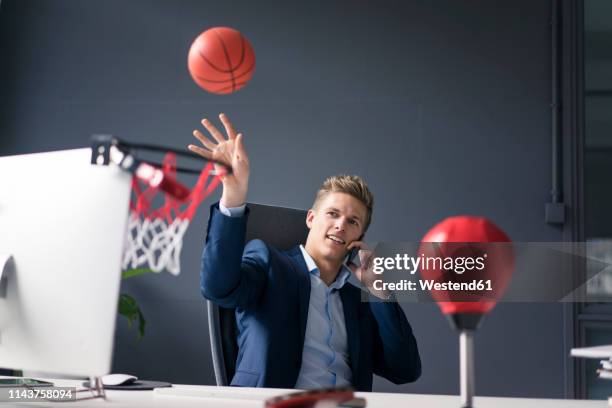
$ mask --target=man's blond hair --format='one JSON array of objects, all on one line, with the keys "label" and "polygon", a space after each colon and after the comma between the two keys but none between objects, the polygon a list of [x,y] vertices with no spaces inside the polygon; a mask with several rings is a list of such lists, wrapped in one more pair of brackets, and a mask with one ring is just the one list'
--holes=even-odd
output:
[{"label": "man's blond hair", "polygon": [[330,193],[337,192],[349,194],[364,204],[367,210],[366,217],[364,221],[364,227],[363,232],[365,232],[370,225],[373,209],[374,200],[373,196],[364,180],[360,177],[355,175],[343,175],[331,176],[325,180],[317,192],[313,205],[313,209],[317,209],[319,202],[323,199]]}]

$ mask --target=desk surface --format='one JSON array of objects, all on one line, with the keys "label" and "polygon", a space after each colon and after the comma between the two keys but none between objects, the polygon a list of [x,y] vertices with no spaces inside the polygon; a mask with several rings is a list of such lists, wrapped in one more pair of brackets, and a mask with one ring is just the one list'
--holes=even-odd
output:
[{"label": "desk surface", "polygon": [[[263,407],[263,401],[267,398],[295,390],[227,387],[184,385],[175,385],[171,388],[159,389],[152,391],[106,391],[106,402],[100,399],[62,403],[33,403],[26,406],[65,407],[93,407],[111,406],[115,408],[130,407],[170,407],[200,408],[225,407],[246,408]],[[366,398],[368,408],[408,408],[415,407],[460,408],[460,400],[458,396],[409,394],[375,393],[355,393],[360,397]],[[568,408],[572,407],[583,408],[607,408],[607,401],[599,400],[571,400],[483,397],[475,397],[474,402],[475,408]],[[75,387],[80,388],[81,381],[67,380],[48,380],[54,382],[56,386]],[[13,406],[23,408],[27,404],[17,403]],[[8,406],[2,402],[1,406]]]}]

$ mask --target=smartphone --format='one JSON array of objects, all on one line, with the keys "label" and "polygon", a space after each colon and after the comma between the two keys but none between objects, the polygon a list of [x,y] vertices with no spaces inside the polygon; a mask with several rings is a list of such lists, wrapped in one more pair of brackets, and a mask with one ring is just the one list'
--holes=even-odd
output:
[{"label": "smartphone", "polygon": [[347,256],[346,263],[347,265],[352,263],[356,264],[354,261],[354,260],[357,256],[359,251],[359,248],[355,247],[353,247],[349,252]]},{"label": "smartphone", "polygon": [[[355,259],[359,259],[357,256],[359,252],[360,248],[356,247],[354,247],[348,252],[347,257],[345,262],[347,265],[354,262],[354,264],[359,266],[357,262],[355,262]],[[364,237],[364,235],[363,235],[358,238],[358,241],[362,241]]]}]

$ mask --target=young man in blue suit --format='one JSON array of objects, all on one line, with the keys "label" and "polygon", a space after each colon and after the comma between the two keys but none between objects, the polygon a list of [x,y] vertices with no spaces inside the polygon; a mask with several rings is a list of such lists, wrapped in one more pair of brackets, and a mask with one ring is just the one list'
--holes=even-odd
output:
[{"label": "young man in blue suit", "polygon": [[[403,311],[387,292],[370,290],[362,302],[362,290],[346,282],[351,273],[368,289],[376,277],[371,268],[372,253],[361,240],[370,222],[374,200],[366,184],[358,176],[339,176],[329,178],[318,192],[312,208],[307,213],[306,224],[310,230],[306,243],[284,253],[258,239],[245,244],[245,235],[248,213],[246,206],[249,176],[249,161],[242,139],[226,116],[220,114],[227,137],[205,118],[202,123],[213,138],[209,138],[197,130],[193,132],[203,147],[189,145],[189,149],[208,159],[213,159],[231,166],[232,172],[222,176],[223,190],[221,202],[212,206],[206,243],[202,257],[201,290],[204,296],[223,307],[236,308],[239,353],[232,385],[255,387],[298,388],[306,389],[351,385],[359,391],[371,391],[373,374],[379,375],[397,384],[415,381],[421,375],[421,364],[416,341]],[[349,249],[358,247],[361,266],[343,264]]]}]

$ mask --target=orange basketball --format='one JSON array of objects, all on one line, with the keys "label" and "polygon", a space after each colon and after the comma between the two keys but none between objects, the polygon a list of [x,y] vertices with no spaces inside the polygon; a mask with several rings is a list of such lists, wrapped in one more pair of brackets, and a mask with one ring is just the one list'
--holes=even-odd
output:
[{"label": "orange basketball", "polygon": [[252,47],[248,40],[239,32],[227,27],[215,27],[205,31],[198,36],[193,43],[188,54],[188,69],[194,81],[203,89],[214,94],[228,94],[236,91],[243,87],[252,77],[255,66],[255,55]]}]

